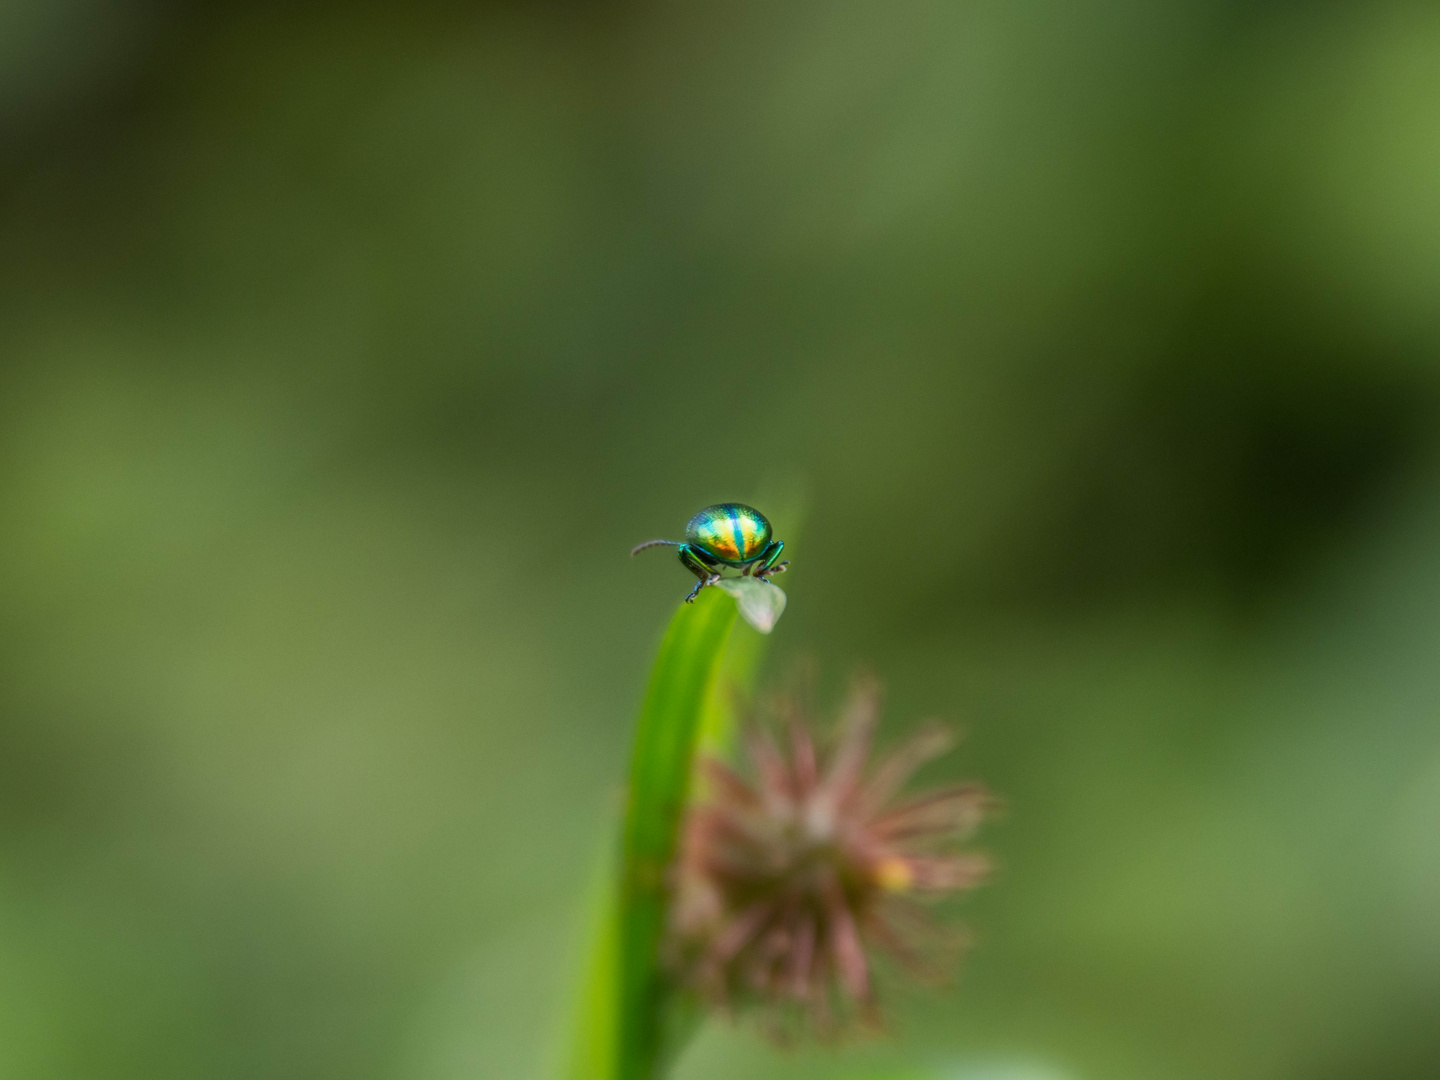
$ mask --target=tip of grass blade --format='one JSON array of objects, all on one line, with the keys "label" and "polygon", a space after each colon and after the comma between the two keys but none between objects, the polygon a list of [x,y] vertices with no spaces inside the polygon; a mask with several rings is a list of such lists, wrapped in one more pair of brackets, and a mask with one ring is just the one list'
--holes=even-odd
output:
[{"label": "tip of grass blade", "polygon": [[770,634],[785,609],[787,601],[786,593],[778,585],[750,577],[723,578],[715,585],[734,598],[740,615],[751,626],[762,634]]}]

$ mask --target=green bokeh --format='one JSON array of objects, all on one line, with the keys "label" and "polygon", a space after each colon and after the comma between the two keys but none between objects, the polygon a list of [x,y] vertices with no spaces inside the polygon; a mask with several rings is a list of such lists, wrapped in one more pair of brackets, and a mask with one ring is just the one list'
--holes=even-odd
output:
[{"label": "green bokeh", "polygon": [[0,9],[0,1077],[537,1080],[559,1062],[590,890],[617,812],[629,731],[654,645],[689,581],[670,559],[626,560],[636,540],[677,533],[700,505],[777,488],[806,495],[769,670],[812,654],[830,686],[865,664],[888,683],[887,738],[936,713],[966,727],[967,743],[926,776],[982,776],[1010,806],[984,839],[1002,870],[960,913],[978,942],[954,986],[936,996],[893,987],[889,1038],[838,1049],[775,1053],[744,1030],[709,1028],[680,1066],[681,1080],[1428,1080],[1440,1073],[1440,23],[1434,5],[1376,2],[601,4],[172,4],[119,0],[14,0]]}]

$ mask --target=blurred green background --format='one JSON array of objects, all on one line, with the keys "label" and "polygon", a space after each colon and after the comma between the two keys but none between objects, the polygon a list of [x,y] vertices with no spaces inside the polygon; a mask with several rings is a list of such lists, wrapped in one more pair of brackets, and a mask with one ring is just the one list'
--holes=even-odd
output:
[{"label": "blurred green background", "polygon": [[888,739],[930,714],[964,725],[968,742],[926,777],[983,776],[1011,807],[983,838],[1001,873],[961,911],[977,942],[955,985],[938,996],[896,989],[886,1040],[786,1055],[717,1024],[680,1066],[680,1080],[868,1080],[1399,1080],[1440,1076],[1440,14],[1432,3],[1252,0],[637,4],[179,4],[153,0],[9,0],[0,6],[0,1077],[541,1079],[558,1060],[590,888],[617,804],[628,734],[652,649],[688,579],[672,559],[627,560],[631,543],[676,532],[702,504],[779,489],[806,495],[769,670],[812,654],[833,685],[864,663],[889,684]]}]

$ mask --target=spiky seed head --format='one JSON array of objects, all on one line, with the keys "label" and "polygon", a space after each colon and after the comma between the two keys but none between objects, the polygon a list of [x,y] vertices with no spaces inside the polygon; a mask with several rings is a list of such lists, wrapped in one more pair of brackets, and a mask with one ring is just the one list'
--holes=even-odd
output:
[{"label": "spiky seed head", "polygon": [[806,693],[786,693],[770,699],[767,710],[778,718],[786,736],[779,741],[752,717],[746,729],[747,776],[712,757],[701,762],[703,792],[686,818],[676,868],[676,894],[666,952],[676,979],[728,1014],[759,1007],[771,1035],[784,1039],[806,1025],[822,1036],[837,1034],[851,1019],[878,1021],[872,958],[883,951],[926,979],[939,976],[964,939],[931,920],[924,901],[973,888],[986,878],[990,865],[983,855],[960,848],[995,802],[980,784],[957,784],[902,798],[901,790],[918,766],[948,749],[952,741],[946,729],[931,724],[873,765],[869,760],[880,700],[878,684],[863,678],[853,684],[828,751],[821,750]]}]

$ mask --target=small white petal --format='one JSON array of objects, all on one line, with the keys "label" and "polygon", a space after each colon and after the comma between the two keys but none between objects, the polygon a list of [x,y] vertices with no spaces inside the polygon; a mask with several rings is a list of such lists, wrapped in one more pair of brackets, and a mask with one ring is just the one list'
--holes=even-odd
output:
[{"label": "small white petal", "polygon": [[715,585],[734,597],[740,616],[760,633],[769,634],[785,609],[787,601],[786,593],[777,585],[750,577],[721,578]]}]

